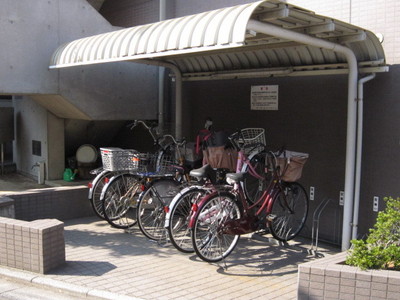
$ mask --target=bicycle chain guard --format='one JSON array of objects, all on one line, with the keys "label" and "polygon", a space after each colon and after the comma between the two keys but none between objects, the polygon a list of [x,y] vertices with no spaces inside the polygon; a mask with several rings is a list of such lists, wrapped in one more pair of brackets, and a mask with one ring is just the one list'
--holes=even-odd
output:
[{"label": "bicycle chain guard", "polygon": [[258,228],[258,219],[255,215],[250,215],[246,213],[241,218],[237,219],[230,219],[224,222],[222,226],[222,234],[238,235],[250,233],[256,231]]}]

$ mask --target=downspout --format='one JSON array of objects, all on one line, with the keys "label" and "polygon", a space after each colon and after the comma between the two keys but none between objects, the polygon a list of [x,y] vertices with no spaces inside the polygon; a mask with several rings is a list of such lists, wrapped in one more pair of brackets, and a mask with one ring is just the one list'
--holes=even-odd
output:
[{"label": "downspout", "polygon": [[172,63],[154,60],[137,60],[137,62],[145,64],[150,65],[168,68],[174,73],[175,77],[175,103],[176,101],[175,108],[175,138],[181,141],[182,137],[182,74],[180,70],[177,66]]},{"label": "downspout", "polygon": [[355,153],[356,145],[357,102],[356,104],[358,74],[356,57],[350,49],[344,46],[296,32],[294,32],[272,25],[253,20],[248,21],[247,29],[297,42],[334,51],[345,56],[347,61],[349,70],[348,81],[347,137],[346,142],[346,157],[345,176],[344,199],[343,225],[342,232],[342,251],[346,250],[350,247],[351,227],[354,190]]},{"label": "downspout", "polygon": [[[164,67],[159,67],[159,71],[158,90],[158,119],[159,129],[161,133],[164,131],[164,122],[165,124],[164,117],[164,86],[165,72]],[[166,1],[168,0],[159,0],[159,21],[162,21],[166,19]]]},{"label": "downspout", "polygon": [[352,228],[352,239],[357,239],[358,229],[359,210],[360,196],[361,171],[362,159],[362,154],[363,116],[363,84],[375,78],[375,74],[372,74],[360,79],[358,82],[358,110],[357,115],[358,113],[357,124],[357,147],[356,162],[355,181],[354,202],[354,206]]}]

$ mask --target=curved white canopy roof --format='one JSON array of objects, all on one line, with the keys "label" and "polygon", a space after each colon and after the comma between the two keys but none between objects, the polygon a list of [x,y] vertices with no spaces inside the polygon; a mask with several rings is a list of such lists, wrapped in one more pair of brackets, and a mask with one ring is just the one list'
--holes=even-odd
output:
[{"label": "curved white canopy roof", "polygon": [[374,72],[385,71],[385,58],[383,49],[377,38],[372,32],[338,20],[318,15],[313,12],[276,0],[267,0],[212,11],[125,29],[76,40],[60,46],[53,54],[50,68],[59,68],[79,65],[120,61],[134,61],[148,63],[159,61],[171,63],[178,67],[184,78],[199,78],[208,76],[235,73],[235,77],[242,75],[272,73],[287,75],[308,75],[316,72],[332,74],[346,72],[346,58],[336,52],[276,37],[272,29],[268,34],[254,31],[248,29],[249,20],[254,20],[288,30],[348,47],[354,52],[361,72]]}]

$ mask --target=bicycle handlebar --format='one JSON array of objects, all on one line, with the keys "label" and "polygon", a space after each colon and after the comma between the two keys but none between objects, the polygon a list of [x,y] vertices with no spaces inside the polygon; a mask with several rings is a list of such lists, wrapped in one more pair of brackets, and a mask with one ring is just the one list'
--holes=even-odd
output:
[{"label": "bicycle handlebar", "polygon": [[164,148],[166,145],[162,146],[162,141],[166,139],[166,138],[170,138],[172,140],[173,144],[179,147],[185,146],[186,142],[187,141],[183,138],[181,141],[177,141],[174,136],[170,135],[171,134],[166,134],[162,136],[159,136],[158,131],[154,130],[157,126],[157,124],[151,121],[150,125],[145,122],[146,121],[140,120],[134,120],[134,122],[127,125],[131,130],[140,124],[144,126],[145,128],[150,134],[153,139],[154,143]]},{"label": "bicycle handlebar", "polygon": [[229,141],[231,142],[235,149],[235,150],[239,151],[241,148],[238,143],[238,142],[240,138],[241,133],[241,129],[238,130],[229,136],[228,137]]},{"label": "bicycle handlebar", "polygon": [[184,137],[181,141],[177,141],[174,136],[173,136],[169,134],[165,134],[167,135],[164,135],[160,138],[164,138],[164,139],[168,137],[169,138],[172,140],[175,145],[180,146],[184,146],[186,143],[186,141]]},{"label": "bicycle handlebar", "polygon": [[150,134],[153,139],[153,140],[156,144],[158,138],[157,137],[154,133],[153,130],[158,126],[154,123],[149,124],[151,125],[146,124],[146,122],[142,120],[134,120],[134,122],[127,125],[128,129],[129,127],[131,131],[132,130],[137,126],[140,124],[144,126],[145,128]]}]

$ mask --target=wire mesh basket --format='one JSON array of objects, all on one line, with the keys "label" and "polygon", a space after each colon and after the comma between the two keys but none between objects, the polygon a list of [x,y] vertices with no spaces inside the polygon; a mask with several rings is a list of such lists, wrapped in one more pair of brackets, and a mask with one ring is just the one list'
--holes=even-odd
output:
[{"label": "wire mesh basket", "polygon": [[137,157],[138,159],[138,167],[135,172],[140,175],[148,176],[155,175],[167,175],[173,173],[173,156],[169,155],[164,152],[157,153],[139,153]]},{"label": "wire mesh basket", "polygon": [[261,151],[263,150],[266,144],[265,131],[263,128],[245,128],[240,131],[240,135],[238,136],[238,140],[236,140],[236,142],[245,153],[248,154],[256,150]]},{"label": "wire mesh basket", "polygon": [[138,158],[139,152],[135,150],[129,149],[124,149],[111,147],[109,148],[100,148],[102,161],[104,169],[110,171],[120,171],[125,170],[136,171],[139,166],[139,162]]}]

